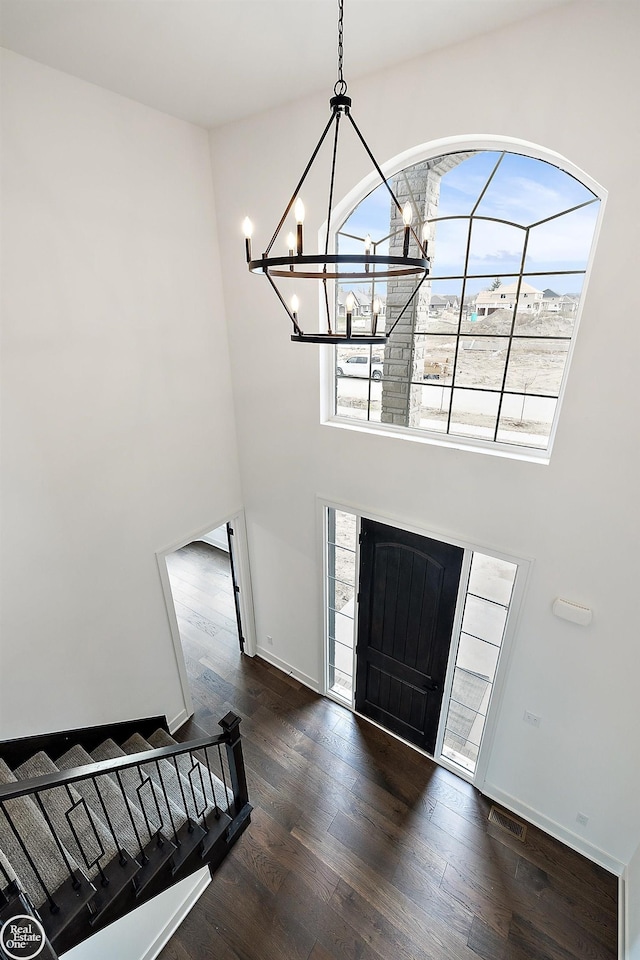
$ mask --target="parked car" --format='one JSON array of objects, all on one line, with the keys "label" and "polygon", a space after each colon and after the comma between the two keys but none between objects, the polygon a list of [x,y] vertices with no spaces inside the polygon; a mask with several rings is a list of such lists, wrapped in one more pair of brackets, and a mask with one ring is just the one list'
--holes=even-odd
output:
[{"label": "parked car", "polygon": [[381,357],[374,356],[370,365],[369,357],[365,355],[356,355],[339,361],[336,367],[337,376],[370,378],[373,380],[378,380],[382,379],[383,373],[383,366]]}]

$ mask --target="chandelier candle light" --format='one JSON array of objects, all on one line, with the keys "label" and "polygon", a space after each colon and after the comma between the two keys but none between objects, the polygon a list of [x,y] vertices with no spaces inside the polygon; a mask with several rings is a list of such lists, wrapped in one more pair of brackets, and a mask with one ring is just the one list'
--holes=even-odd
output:
[{"label": "chandelier candle light", "polygon": [[[427,256],[427,225],[420,240],[412,228],[412,208],[409,202],[402,207],[355,122],[351,112],[352,99],[346,95],[347,85],[343,75],[343,0],[338,0],[338,76],[330,102],[331,116],[289,201],[270,241],[261,257],[253,260],[251,246],[253,226],[248,217],[243,222],[246,260],[250,271],[266,276],[293,324],[292,341],[324,343],[384,344],[429,274],[429,260]],[[403,218],[402,256],[376,254],[376,246],[369,234],[362,240],[362,253],[337,254],[330,246],[332,240],[331,221],[340,125],[342,117],[348,120],[380,179],[390,194],[392,205]],[[380,300],[375,298],[372,305],[370,328],[361,333],[353,331],[353,319],[356,300],[352,292],[348,293],[345,302],[345,331],[338,331],[331,318],[330,299],[335,302],[336,297],[329,294],[329,284],[339,285],[344,281],[373,283],[401,277],[414,278],[415,284],[391,329],[384,333],[377,333],[381,307]],[[332,126],[334,130],[328,201],[328,215],[323,249],[316,254],[305,253],[303,233],[305,210],[300,191]],[[288,305],[274,278],[319,281],[323,288],[326,317],[326,330],[315,333],[304,333],[299,324],[299,300],[295,295]],[[292,210],[295,220],[295,234],[290,231],[285,239],[288,256],[272,256],[271,252]],[[414,255],[409,256],[412,243]]]}]

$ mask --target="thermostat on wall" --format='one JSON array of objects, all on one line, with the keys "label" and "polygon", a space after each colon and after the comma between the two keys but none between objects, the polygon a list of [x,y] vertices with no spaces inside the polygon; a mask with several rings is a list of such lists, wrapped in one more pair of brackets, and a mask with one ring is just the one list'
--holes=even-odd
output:
[{"label": "thermostat on wall", "polygon": [[563,619],[582,625],[587,625],[591,623],[592,617],[592,613],[591,609],[582,605],[558,597],[553,603],[552,610],[555,615]]}]

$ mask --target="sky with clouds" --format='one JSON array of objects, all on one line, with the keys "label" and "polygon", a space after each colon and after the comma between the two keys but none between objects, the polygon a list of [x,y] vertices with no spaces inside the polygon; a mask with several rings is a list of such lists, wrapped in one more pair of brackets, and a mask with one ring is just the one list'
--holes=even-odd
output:
[{"label": "sky with clouds", "polygon": [[[530,227],[524,271],[540,275],[547,271],[577,271],[570,276],[527,278],[531,286],[548,287],[559,293],[578,293],[582,286],[582,277],[576,272],[586,270],[599,211],[599,203],[589,189],[569,174],[547,162],[511,153],[479,150],[442,177],[431,272],[435,293],[436,279],[460,276],[464,271],[469,225],[468,216],[475,210],[469,253],[469,273],[499,277],[507,284],[520,269],[526,235],[525,227]],[[390,196],[384,185],[380,185],[361,202],[342,227],[344,231],[363,238],[369,232],[374,241],[389,233]],[[460,281],[442,279],[437,282],[438,292],[460,293]],[[358,241],[341,237],[338,250],[345,253],[362,249]],[[490,281],[478,279],[467,282],[467,294],[490,287]],[[376,252],[385,253],[388,245],[382,243]],[[414,224],[421,214],[415,211]],[[495,219],[509,222],[496,224]]]}]

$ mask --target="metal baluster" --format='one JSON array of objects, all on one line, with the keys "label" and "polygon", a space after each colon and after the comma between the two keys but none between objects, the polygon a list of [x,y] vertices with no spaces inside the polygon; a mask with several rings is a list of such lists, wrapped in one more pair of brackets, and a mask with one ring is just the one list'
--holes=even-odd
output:
[{"label": "metal baluster", "polygon": [[212,792],[214,799],[214,814],[217,821],[220,817],[221,810],[218,804],[215,789],[211,768],[211,763],[208,752],[209,747],[205,747],[204,750],[205,765],[208,772]]},{"label": "metal baluster", "polygon": [[92,828],[99,847],[101,851],[93,862],[90,863],[84,850],[78,834],[69,815],[71,810],[77,805],[73,798],[70,785],[66,782],[65,787],[71,806],[65,815],[75,840],[89,870],[95,865],[99,873],[101,886],[106,887],[109,885],[109,879],[106,875],[100,861],[105,852],[89,810],[84,803],[87,818]]},{"label": "metal baluster", "polygon": [[174,821],[173,814],[171,810],[167,793],[163,778],[160,769],[159,763],[156,759],[155,763],[160,781],[165,800],[166,805],[171,823],[175,841],[178,847],[181,846],[181,842],[178,836]]},{"label": "metal baluster", "polygon": [[[182,779],[179,772],[177,761],[177,756],[174,756],[173,759],[176,775],[182,797],[186,818],[187,816],[188,827],[189,833],[193,832],[193,827],[191,823],[188,809],[187,802],[182,783]],[[197,809],[197,805],[194,801],[194,809]]]},{"label": "metal baluster", "polygon": [[224,799],[227,810],[230,806],[228,797],[229,793],[225,771],[225,768],[223,760],[221,745],[219,743],[217,747],[218,750],[220,767],[221,769],[224,792]]},{"label": "metal baluster", "polygon": [[93,777],[92,776],[91,781],[101,806],[107,824],[114,840],[115,845],[119,852],[119,862],[121,866],[125,866],[127,861],[124,852],[123,846],[119,841],[115,831],[105,803],[99,789],[97,778]]},{"label": "metal baluster", "polygon": [[[145,853],[143,848],[142,841],[137,829],[133,815],[131,810],[129,798],[127,796],[122,783],[121,774],[120,770],[115,770],[118,782],[127,810],[138,844],[140,851],[141,858],[143,863],[148,862],[148,858]],[[158,845],[161,845],[161,841],[159,837],[159,830],[158,832]],[[152,840],[152,835],[149,830],[149,839]]]},{"label": "metal baluster", "polygon": [[27,860],[32,870],[45,894],[47,900],[52,914],[57,914],[60,908],[56,903],[33,860],[20,835],[9,813],[6,808],[5,803],[0,801],[0,807]]},{"label": "metal baluster", "polygon": [[81,885],[74,873],[70,863],[68,854],[58,836],[55,828],[44,805],[39,792],[34,792],[33,795],[40,809],[49,829],[60,852],[68,871],[72,879],[72,886],[76,891]]},{"label": "metal baluster", "polygon": [[[139,763],[136,767],[141,782],[136,791],[140,801],[140,805],[145,821],[150,838],[155,835],[152,831],[144,802],[141,795],[141,789],[145,782],[149,782],[152,797],[155,805],[158,817],[159,825],[158,829],[155,833],[159,836],[164,823],[160,812],[152,782],[149,777],[143,777]],[[162,846],[159,840],[158,845]]]},{"label": "metal baluster", "polygon": [[[204,805],[202,810],[199,814],[202,818],[203,826],[206,831],[209,830],[206,817],[206,812],[208,805],[204,780],[202,776],[201,767],[193,756],[193,752],[189,749],[188,753],[191,764],[191,768],[189,772],[189,781],[191,788],[195,810],[198,811],[194,786],[192,776],[194,770],[198,771],[200,778]],[[214,794],[214,809],[215,807],[215,792]]]},{"label": "metal baluster", "polygon": [[206,766],[209,776],[214,803],[214,814],[216,819],[220,818],[221,809],[218,803],[216,792],[211,770],[211,762],[208,753],[208,747],[205,747],[204,752]]}]

